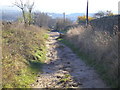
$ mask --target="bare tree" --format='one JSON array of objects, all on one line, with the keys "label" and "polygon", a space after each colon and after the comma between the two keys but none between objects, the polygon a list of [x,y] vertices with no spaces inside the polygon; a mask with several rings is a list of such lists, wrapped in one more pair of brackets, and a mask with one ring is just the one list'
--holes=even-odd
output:
[{"label": "bare tree", "polygon": [[25,25],[27,23],[25,15],[25,10],[26,4],[22,2],[24,1],[20,0],[18,1],[20,2],[16,1],[15,1],[14,5],[21,9],[22,11],[22,13]]},{"label": "bare tree", "polygon": [[[51,20],[53,19],[48,15],[47,14],[47,13],[36,12],[35,14],[34,12],[34,23],[39,26],[42,27],[51,27],[54,23],[55,22]],[[51,21],[52,21],[52,22],[51,23]]]},{"label": "bare tree", "polygon": [[28,23],[30,26],[32,19],[32,10],[34,5],[34,1],[31,5],[29,1],[29,0],[28,1],[27,7],[29,14],[29,18]]},{"label": "bare tree", "polygon": [[[22,0],[18,0],[20,1],[17,1],[13,4],[22,10],[22,13],[24,21],[25,27],[28,23],[30,26],[32,19],[32,10],[34,5],[34,1],[31,5],[29,1],[30,0],[25,0],[28,1],[24,3]],[[25,14],[28,13],[28,16]],[[28,10],[28,11],[27,12],[27,10]]]},{"label": "bare tree", "polygon": [[110,16],[114,15],[112,11],[107,10],[106,12],[106,16]]},{"label": "bare tree", "polygon": [[66,18],[65,21],[66,22],[62,22],[65,20],[62,18],[57,18],[56,21],[56,25],[55,29],[57,30],[61,30],[59,31],[64,30],[65,30],[66,27],[73,24],[73,23],[70,19]]},{"label": "bare tree", "polygon": [[94,15],[95,18],[100,18],[106,16],[111,16],[115,14],[111,13],[113,12],[108,10],[106,11],[99,11],[96,13]]},{"label": "bare tree", "polygon": [[94,14],[95,19],[96,18],[100,18],[105,16],[105,12],[103,11],[98,11],[98,12]]}]

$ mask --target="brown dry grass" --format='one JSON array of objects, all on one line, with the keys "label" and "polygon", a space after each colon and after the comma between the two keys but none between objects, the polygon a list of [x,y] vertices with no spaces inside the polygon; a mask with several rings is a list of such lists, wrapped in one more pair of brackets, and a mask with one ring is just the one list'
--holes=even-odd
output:
[{"label": "brown dry grass", "polygon": [[[3,42],[2,49],[3,49],[2,53],[3,57],[2,59],[3,65],[2,64],[3,74],[3,87],[9,88],[13,87],[13,88],[17,87],[16,88],[20,87],[21,88],[29,87],[29,84],[33,82],[34,80],[35,75],[36,71],[32,68],[36,66],[30,66],[34,64],[30,63],[33,61],[31,60],[41,62],[46,58],[40,57],[40,59],[38,54],[45,56],[44,55],[45,53],[43,52],[45,47],[45,43],[44,34],[46,31],[42,28],[40,28],[36,26],[32,26],[32,25],[26,28],[25,28],[23,24],[15,23],[11,24],[6,24],[2,26],[2,44]],[[38,52],[39,50],[39,54]]]},{"label": "brown dry grass", "polygon": [[117,87],[118,83],[118,34],[116,31],[117,34],[112,34],[112,36],[109,32],[102,30],[92,30],[94,29],[90,26],[89,25],[86,29],[86,27],[80,26],[82,27],[75,28],[68,31],[65,38],[67,40],[71,43],[77,48],[79,49],[79,51],[83,53],[90,58],[91,61],[89,62],[93,63],[93,66],[98,67],[95,69],[97,69],[103,78],[104,79],[108,82],[110,86],[115,87]]},{"label": "brown dry grass", "polygon": [[0,90],[2,87],[2,28],[1,25],[2,27],[2,22],[0,20]]}]

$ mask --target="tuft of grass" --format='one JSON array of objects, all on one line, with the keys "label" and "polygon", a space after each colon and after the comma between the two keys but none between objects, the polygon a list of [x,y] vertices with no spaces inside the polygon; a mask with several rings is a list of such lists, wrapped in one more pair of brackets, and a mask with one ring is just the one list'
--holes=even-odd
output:
[{"label": "tuft of grass", "polygon": [[71,76],[69,74],[65,74],[65,77],[61,79],[60,78],[60,82],[67,82],[71,81],[70,78]]},{"label": "tuft of grass", "polygon": [[44,34],[44,38],[47,40],[49,36],[48,34]]},{"label": "tuft of grass", "polygon": [[65,78],[67,78],[71,77],[70,74],[65,74]]},{"label": "tuft of grass", "polygon": [[32,84],[35,80],[38,72],[39,73],[41,71],[42,65],[44,62],[46,58],[46,49],[45,42],[48,37],[46,34],[46,30],[42,28],[37,27],[32,25],[26,28],[25,29],[24,25],[20,24],[12,23],[14,24],[7,26],[9,25],[3,25],[2,28],[3,32],[2,33],[2,37],[3,47],[2,45],[3,51],[3,57],[2,59],[3,63],[2,67],[3,71],[3,78],[2,76],[3,82],[3,88],[28,88],[32,87],[29,85]]}]

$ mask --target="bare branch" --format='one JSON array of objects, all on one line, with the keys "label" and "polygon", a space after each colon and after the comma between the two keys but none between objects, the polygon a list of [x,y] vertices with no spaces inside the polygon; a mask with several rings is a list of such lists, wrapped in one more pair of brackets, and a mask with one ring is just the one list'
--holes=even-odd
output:
[{"label": "bare branch", "polygon": [[21,6],[24,6],[22,0],[20,0],[21,4]]},{"label": "bare branch", "polygon": [[33,6],[34,6],[34,2],[30,5],[29,3],[27,6],[28,9],[31,10],[32,10]]},{"label": "bare branch", "polygon": [[17,1],[13,4],[22,10],[23,20],[24,18],[24,24],[26,25],[27,20],[26,22],[25,11],[25,4],[21,1],[23,0],[19,0],[20,2]]},{"label": "bare branch", "polygon": [[24,9],[24,6],[22,1],[20,0],[20,3],[16,1],[14,4],[16,6],[20,8],[20,9]]},{"label": "bare branch", "polygon": [[23,9],[23,7],[17,3],[12,4],[18,7],[18,8]]}]

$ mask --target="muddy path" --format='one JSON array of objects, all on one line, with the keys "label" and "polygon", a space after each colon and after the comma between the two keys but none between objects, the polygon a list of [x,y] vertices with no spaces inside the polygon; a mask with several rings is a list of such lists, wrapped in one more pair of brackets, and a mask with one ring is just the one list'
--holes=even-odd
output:
[{"label": "muddy path", "polygon": [[49,39],[46,43],[47,47],[48,47],[48,51],[47,55],[48,59],[46,60],[44,65],[43,66],[43,71],[42,75],[41,72],[38,76],[36,81],[33,85],[34,88],[107,88],[107,87],[104,82],[100,79],[99,75],[95,72],[95,70],[88,66],[79,58],[72,52],[70,48],[69,48],[63,44],[57,41],[56,38],[57,38],[59,34],[56,32],[52,32],[51,31]]}]

